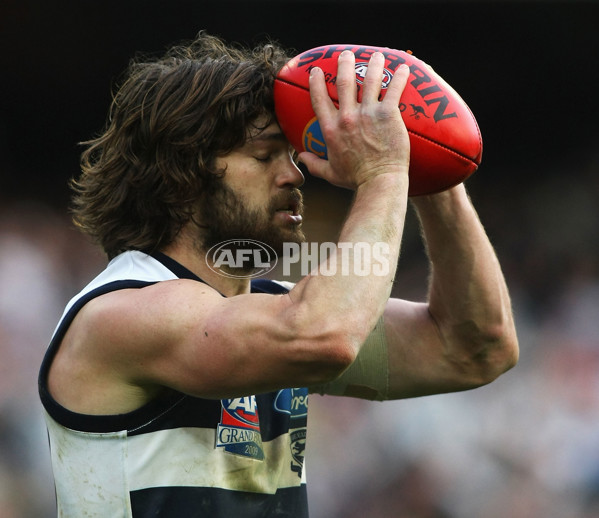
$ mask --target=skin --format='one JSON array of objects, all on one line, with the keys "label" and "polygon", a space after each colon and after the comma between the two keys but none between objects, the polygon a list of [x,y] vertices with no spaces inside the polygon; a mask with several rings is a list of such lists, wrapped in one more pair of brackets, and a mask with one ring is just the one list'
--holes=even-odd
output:
[{"label": "skin", "polygon": [[[465,389],[488,383],[517,363],[518,347],[508,294],[498,261],[462,185],[443,193],[414,199],[422,225],[432,267],[429,301],[424,304],[389,298],[395,268],[385,276],[307,275],[286,295],[249,294],[249,280],[221,277],[207,267],[200,245],[201,229],[190,223],[164,252],[204,279],[209,285],[188,280],[165,281],[146,288],[113,292],[94,299],[81,310],[67,332],[49,373],[49,389],[57,401],[70,410],[90,414],[114,414],[135,410],[164,390],[174,389],[199,397],[216,398],[235,397],[293,386],[321,385],[338,377],[353,362],[371,329],[384,312],[389,352],[391,398],[398,398]],[[398,259],[408,197],[409,138],[397,106],[410,71],[402,67],[397,71],[382,101],[378,101],[384,58],[374,53],[364,82],[362,102],[357,104],[353,53],[340,54],[338,73],[339,110],[328,97],[322,71],[315,67],[310,78],[311,97],[330,153],[328,162],[306,152],[299,157],[312,174],[337,185],[355,190],[355,199],[340,233],[339,242],[387,242],[392,266]],[[258,210],[303,183],[303,176],[290,158],[289,145],[274,123],[220,161],[228,169],[224,181],[253,208]],[[299,231],[300,216],[283,210],[270,214],[271,223],[284,238],[294,239]]]}]

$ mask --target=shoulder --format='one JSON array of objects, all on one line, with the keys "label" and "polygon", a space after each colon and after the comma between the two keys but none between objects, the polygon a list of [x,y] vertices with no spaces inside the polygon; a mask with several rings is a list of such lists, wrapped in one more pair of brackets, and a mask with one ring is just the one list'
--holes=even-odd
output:
[{"label": "shoulder", "polygon": [[[196,323],[189,316],[188,307],[201,304],[207,308],[222,297],[208,286],[193,280],[175,279],[153,283],[139,288],[125,288],[107,292],[91,299],[81,307],[66,330],[49,369],[48,386],[54,398],[65,407],[81,413],[125,413],[138,408],[154,397],[161,386],[150,374],[164,364],[160,361],[182,334]],[[191,295],[195,301],[190,302]]]},{"label": "shoulder", "polygon": [[[161,328],[171,333],[178,316],[183,319],[193,306],[194,314],[223,300],[222,296],[215,290],[206,284],[189,279],[173,279],[153,283],[134,288],[124,288],[108,292],[89,301],[80,311],[73,324],[84,329],[86,336],[100,335],[112,341],[129,337],[144,336]],[[151,339],[150,335],[144,339]]]}]

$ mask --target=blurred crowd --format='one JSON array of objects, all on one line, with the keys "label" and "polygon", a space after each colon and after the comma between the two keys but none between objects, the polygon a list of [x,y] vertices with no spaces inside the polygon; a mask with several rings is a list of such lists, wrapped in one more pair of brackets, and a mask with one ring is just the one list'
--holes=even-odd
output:
[{"label": "blurred crowd", "polygon": [[[473,177],[470,192],[501,259],[511,290],[521,346],[521,360],[517,367],[490,385],[473,391],[385,403],[312,396],[307,460],[311,513],[314,518],[592,518],[599,516],[599,216],[599,156],[574,170],[550,171],[531,188],[516,190],[513,182],[485,183]],[[56,516],[46,434],[37,393],[37,372],[50,336],[67,300],[104,266],[104,256],[72,227],[65,210],[30,201],[0,200],[0,518],[48,518]],[[418,300],[424,297],[427,272],[415,218],[410,212],[394,295]],[[307,186],[307,240],[332,240],[348,200],[347,195]],[[484,171],[489,178],[501,176],[499,172]]]}]

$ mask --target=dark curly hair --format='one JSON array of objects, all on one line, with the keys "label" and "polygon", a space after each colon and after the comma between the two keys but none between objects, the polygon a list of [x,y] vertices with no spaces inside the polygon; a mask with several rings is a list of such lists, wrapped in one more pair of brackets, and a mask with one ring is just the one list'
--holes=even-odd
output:
[{"label": "dark curly hair", "polygon": [[251,49],[226,44],[219,38],[200,32],[194,41],[172,47],[165,55],[157,59],[132,60],[118,89],[114,95],[105,129],[98,137],[83,143],[86,147],[81,159],[82,175],[70,183],[74,193],[72,204],[73,219],[77,227],[92,237],[111,258],[126,250],[154,251],[171,243],[181,229],[191,218],[202,193],[211,190],[211,185],[220,180],[218,171],[214,170],[215,158],[243,145],[249,130],[259,120],[268,124],[274,120],[273,81],[276,74],[289,58],[285,51],[272,41]]}]

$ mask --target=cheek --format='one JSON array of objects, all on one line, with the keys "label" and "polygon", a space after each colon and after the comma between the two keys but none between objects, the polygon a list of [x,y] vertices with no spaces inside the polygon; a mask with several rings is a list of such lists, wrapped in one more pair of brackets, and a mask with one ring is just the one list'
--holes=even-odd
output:
[{"label": "cheek", "polygon": [[233,191],[238,198],[247,208],[254,209],[260,209],[270,204],[272,187],[272,173],[261,163],[245,157],[239,159],[235,154],[226,158],[217,159],[216,166],[225,168],[224,182],[227,187]]},{"label": "cheek", "polygon": [[254,205],[259,205],[268,202],[272,188],[270,177],[264,170],[255,170],[251,168],[247,168],[243,171],[239,173],[230,185],[245,199]]},{"label": "cheek", "polygon": [[247,209],[261,211],[270,205],[270,191],[269,187],[263,178],[250,175],[237,177],[234,182],[228,184],[231,189],[232,189],[240,203]]}]

